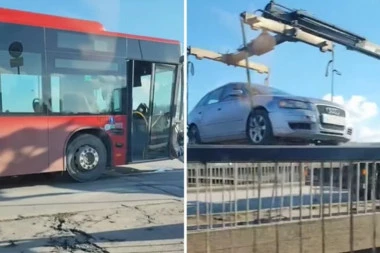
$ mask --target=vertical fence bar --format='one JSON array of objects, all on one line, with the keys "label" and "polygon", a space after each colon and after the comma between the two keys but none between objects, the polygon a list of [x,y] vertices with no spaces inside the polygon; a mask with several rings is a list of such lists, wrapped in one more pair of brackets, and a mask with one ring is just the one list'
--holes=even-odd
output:
[{"label": "vertical fence bar", "polygon": [[277,161],[275,164],[275,172],[274,187],[274,191],[272,197],[272,201],[269,214],[269,220],[271,223],[272,219],[272,208],[277,208],[278,210],[278,207],[275,207],[275,205],[278,193],[277,193],[279,174],[279,166]]},{"label": "vertical fence bar", "polygon": [[205,174],[204,179],[205,177],[204,183],[205,181],[204,185],[205,191],[204,191],[205,196],[206,210],[206,215],[207,229],[211,228],[210,227],[210,217],[208,195],[209,188],[208,187],[208,181],[210,178],[209,165],[210,164],[206,163],[205,170]]},{"label": "vertical fence bar", "polygon": [[[371,196],[372,208],[372,212],[373,222],[372,222],[374,227],[373,232],[373,243],[372,252],[375,253],[377,252],[376,245],[377,234],[376,232],[377,228],[376,205],[376,195],[377,173],[377,163],[378,162],[374,161],[372,166],[371,185]],[[367,175],[369,172],[368,170]]]},{"label": "vertical fence bar", "polygon": [[342,165],[343,166],[341,162],[339,162],[339,184],[338,201],[338,211],[339,215],[341,212],[342,196],[342,189],[343,185],[342,187],[343,181],[343,169]]},{"label": "vertical fence bar", "polygon": [[[350,252],[353,252],[354,248],[354,231],[353,213],[352,208],[353,210],[353,202],[352,195],[350,199],[349,205],[350,213],[349,211],[350,219],[350,226],[349,230],[350,234]],[[352,162],[350,162],[349,167],[349,172],[348,170],[349,176],[349,181],[352,182],[353,180],[353,176],[354,172],[353,169],[354,167]],[[352,188],[350,188],[350,193],[352,190]],[[352,184],[351,185],[352,187]]]},{"label": "vertical fence bar", "polygon": [[356,212],[358,215],[359,211],[360,194],[360,167],[361,163],[359,162],[358,161],[356,168],[356,206],[355,204],[356,208]]},{"label": "vertical fence bar", "polygon": [[[199,180],[199,166],[197,166],[195,167],[195,171],[196,189],[196,222],[197,230],[199,230],[200,226],[199,221],[200,223],[200,206],[199,191],[200,187]],[[206,166],[205,164],[202,165]]]},{"label": "vertical fence bar", "polygon": [[348,196],[347,211],[348,216],[350,213],[350,208],[352,201],[352,170],[351,162],[347,168],[346,166],[348,176],[347,183]]},{"label": "vertical fence bar", "polygon": [[209,191],[210,209],[210,227],[212,230],[213,226],[214,215],[213,212],[213,196],[212,198],[213,192],[213,185],[214,173],[215,167],[213,166],[212,165],[209,169],[210,173],[209,186]]},{"label": "vertical fence bar", "polygon": [[366,162],[365,165],[365,185],[364,202],[364,213],[367,213],[368,209],[367,204],[368,206],[368,188],[369,184],[368,182],[369,166],[369,162]]},{"label": "vertical fence bar", "polygon": [[226,168],[227,167],[222,167],[222,225],[224,229],[225,227],[225,187],[226,173],[226,169],[228,169],[228,167]]},{"label": "vertical fence bar", "polygon": [[[255,192],[256,174],[257,171],[256,164],[252,163],[252,182],[253,180],[252,187],[252,195],[255,196]],[[254,213],[254,207],[252,210],[252,220],[255,220]]]},{"label": "vertical fence bar", "polygon": [[289,202],[290,200],[289,209],[289,220],[292,221],[293,202],[293,186],[294,176],[294,172],[293,163],[291,163],[290,168],[290,190],[289,199],[290,197]]},{"label": "vertical fence bar", "polygon": [[282,215],[284,203],[284,188],[285,172],[285,166],[284,164],[280,167],[282,167],[281,180],[281,188],[280,192],[281,191],[280,203],[280,207],[281,217]]},{"label": "vertical fence bar", "polygon": [[303,175],[304,177],[303,168],[303,163],[301,162],[299,162],[299,188],[300,201],[299,216],[300,216],[299,219],[302,220],[303,216],[302,218],[303,201]]},{"label": "vertical fence bar", "polygon": [[261,190],[262,184],[261,186],[262,180],[262,163],[259,163],[258,168],[258,209],[257,216],[258,224],[261,224],[261,207],[262,203],[261,198]]},{"label": "vertical fence bar", "polygon": [[319,172],[320,188],[319,192],[320,194],[319,199],[319,203],[320,209],[319,207],[320,213],[320,217],[323,217],[324,215],[323,197],[324,191],[324,175],[323,170],[324,164],[322,161],[320,164],[320,174]]},{"label": "vertical fence bar", "polygon": [[245,167],[246,179],[246,224],[248,227],[249,223],[249,177],[250,179],[249,172],[249,167]]},{"label": "vertical fence bar", "polygon": [[235,171],[233,166],[229,167],[228,168],[229,188],[228,195],[229,193],[229,200],[228,204],[229,210],[228,214],[229,220],[229,226],[233,226],[233,221],[232,223],[233,217],[233,194],[232,196],[234,189],[235,182],[234,179],[234,171]]},{"label": "vertical fence bar", "polygon": [[334,171],[333,166],[333,162],[330,162],[330,174],[329,187],[330,185],[329,194],[329,216],[332,216],[332,211],[333,195],[333,173]]},{"label": "vertical fence bar", "polygon": [[376,184],[377,170],[376,166],[377,164],[375,160],[372,165],[371,185],[371,197],[372,211],[375,212],[376,212]]},{"label": "vertical fence bar", "polygon": [[313,216],[313,193],[314,177],[314,168],[313,163],[310,163],[310,188],[309,192],[310,196],[310,206],[309,215],[311,219]]},{"label": "vertical fence bar", "polygon": [[237,197],[238,179],[238,167],[237,163],[234,163],[234,217],[235,227],[237,226],[238,222],[238,208]]}]

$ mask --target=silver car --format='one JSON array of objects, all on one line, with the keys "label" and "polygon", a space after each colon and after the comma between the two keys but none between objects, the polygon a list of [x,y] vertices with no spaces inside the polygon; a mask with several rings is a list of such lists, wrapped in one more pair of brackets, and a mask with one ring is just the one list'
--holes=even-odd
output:
[{"label": "silver car", "polygon": [[347,126],[347,113],[340,105],[319,99],[295,96],[269,86],[257,85],[249,85],[245,83],[229,83],[208,93],[201,99],[190,113],[188,119],[188,134],[190,143],[217,143],[246,140],[255,145],[269,145],[284,142],[288,143],[336,145],[347,142],[351,139],[353,129]]}]

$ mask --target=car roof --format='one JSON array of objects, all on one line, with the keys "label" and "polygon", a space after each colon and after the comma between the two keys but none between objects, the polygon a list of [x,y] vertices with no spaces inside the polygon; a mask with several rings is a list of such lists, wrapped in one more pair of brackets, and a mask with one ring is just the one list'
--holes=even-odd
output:
[{"label": "car roof", "polygon": [[[202,97],[199,101],[200,101],[211,93],[219,89],[222,89],[231,86],[240,85],[244,86],[248,86],[249,84],[246,82],[229,82],[214,89],[208,92],[203,96]],[[274,87],[260,84],[255,83],[251,83],[252,86],[258,88],[258,90],[262,91],[270,89],[270,88],[276,90],[283,92],[283,91]],[[286,93],[285,91],[284,93]]]}]

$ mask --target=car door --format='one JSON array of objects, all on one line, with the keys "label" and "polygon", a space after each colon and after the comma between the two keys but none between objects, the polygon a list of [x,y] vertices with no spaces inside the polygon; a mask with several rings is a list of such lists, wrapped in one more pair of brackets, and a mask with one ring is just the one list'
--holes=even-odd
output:
[{"label": "car door", "polygon": [[[241,85],[237,84],[231,84],[226,86],[223,92],[218,108],[218,112],[220,115],[220,121],[223,126],[223,130],[222,137],[226,140],[241,138],[245,136],[246,125],[246,121],[251,110],[251,102],[250,98],[246,92]],[[241,94],[238,93],[241,92]]]},{"label": "car door", "polygon": [[193,124],[194,124],[198,127],[199,131],[202,127],[202,121],[203,111],[205,108],[205,102],[207,102],[207,97],[208,99],[209,94],[206,94],[195,106],[189,113],[187,121],[188,125]]},{"label": "car door", "polygon": [[210,92],[205,102],[202,107],[200,125],[199,123],[198,127],[202,140],[207,142],[212,141],[217,141],[217,137],[223,135],[223,128],[221,125],[223,119],[220,113],[219,114],[220,100],[223,91],[223,87]]}]

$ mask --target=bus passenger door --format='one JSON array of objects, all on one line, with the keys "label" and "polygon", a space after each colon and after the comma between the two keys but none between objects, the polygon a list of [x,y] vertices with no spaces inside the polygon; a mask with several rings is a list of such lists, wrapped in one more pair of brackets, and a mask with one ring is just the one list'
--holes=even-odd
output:
[{"label": "bus passenger door", "polygon": [[130,156],[128,160],[137,161],[165,158],[169,157],[172,123],[175,111],[173,107],[175,96],[177,77],[177,65],[164,64],[145,61],[135,61],[128,61],[128,72],[127,70],[129,92],[131,93],[129,106],[132,108],[129,111],[132,116],[128,119],[131,121],[131,130],[129,136],[129,152]]}]

